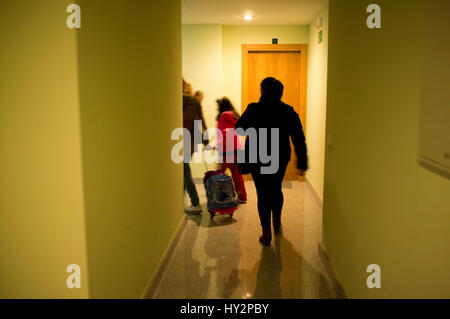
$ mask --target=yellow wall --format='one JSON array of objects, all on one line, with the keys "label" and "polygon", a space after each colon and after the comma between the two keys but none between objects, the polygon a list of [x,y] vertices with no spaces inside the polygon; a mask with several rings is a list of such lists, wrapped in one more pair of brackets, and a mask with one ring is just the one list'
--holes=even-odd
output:
[{"label": "yellow wall", "polygon": [[205,118],[208,127],[216,127],[217,105],[215,100],[221,96],[222,92],[222,25],[182,25],[182,70],[185,80],[193,84],[193,90],[200,90],[204,92],[205,96],[202,104]]},{"label": "yellow wall", "polygon": [[81,117],[88,251],[90,278],[90,295],[94,298],[137,298],[142,295],[178,223],[183,216],[182,166],[172,163],[170,133],[174,128],[182,126],[181,77],[181,2],[176,0],[166,1],[103,1],[79,0],[84,13],[84,25],[78,34],[78,45]]},{"label": "yellow wall", "polygon": [[[68,29],[65,24],[66,8],[70,1],[52,0],[39,1],[21,0],[0,2],[0,175],[0,298],[88,298],[87,268],[82,189],[82,180],[76,54],[76,31]],[[69,289],[66,285],[66,266],[74,263],[81,267],[81,289]]]},{"label": "yellow wall", "polygon": [[[205,120],[208,127],[212,128],[216,127],[217,106],[216,99],[222,96],[222,25],[182,25],[182,71],[184,79],[192,84],[194,90],[201,90],[204,94],[204,99],[202,104]],[[204,164],[198,163],[191,163],[191,167],[193,176],[199,178],[203,177],[206,169]],[[206,152],[207,155],[212,156],[213,152]],[[214,165],[210,164],[208,168],[212,169]]]},{"label": "yellow wall", "polygon": [[[433,27],[433,19],[423,22],[424,1],[419,0],[377,1],[382,11],[382,29],[370,31],[365,24],[366,16],[365,9],[372,1],[350,0],[331,0],[330,5],[330,25],[327,124],[327,134],[333,134],[333,147],[326,150],[324,205],[324,239],[330,258],[342,280],[345,290],[349,297],[370,298],[376,297],[391,298],[397,297],[406,298],[450,298],[450,278],[447,273],[450,268],[450,213],[450,181],[417,165],[418,131],[421,92],[423,37],[434,37],[433,32],[424,32],[424,25]],[[381,268],[381,289],[370,290],[366,286],[366,266],[373,263],[379,264]],[[447,9],[439,6],[439,10],[450,10],[446,1]],[[443,67],[449,69],[448,61]]]},{"label": "yellow wall", "polygon": [[[310,26],[310,30],[308,52],[308,74],[307,97],[307,128],[306,135],[308,151],[309,167],[307,174],[307,178],[320,198],[323,199],[324,160],[325,158],[325,135],[326,113],[327,85],[328,45],[328,7],[317,18],[323,17],[323,28],[317,29],[315,20]],[[318,34],[321,29],[323,33],[323,42],[319,44],[318,39]]]}]

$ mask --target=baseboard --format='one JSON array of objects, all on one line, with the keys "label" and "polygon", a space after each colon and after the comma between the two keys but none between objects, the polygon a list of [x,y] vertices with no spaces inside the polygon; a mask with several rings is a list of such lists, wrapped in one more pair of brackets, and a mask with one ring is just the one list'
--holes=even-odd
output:
[{"label": "baseboard", "polygon": [[315,190],[308,178],[305,178],[305,182],[306,188],[307,186],[309,190],[312,195],[314,201],[317,205],[322,213],[323,211],[323,202],[318,194]]},{"label": "baseboard", "polygon": [[347,296],[343,287],[342,282],[331,261],[328,256],[326,248],[322,242],[319,242],[318,247],[319,252],[319,256],[325,269],[325,271],[329,276],[331,281],[330,284],[332,285],[331,290],[337,293],[333,298],[343,299],[347,299]]},{"label": "baseboard", "polygon": [[185,228],[186,223],[187,221],[185,213],[177,226],[177,227],[168,245],[164,251],[162,256],[154,273],[142,295],[140,299],[152,299],[156,291],[162,277],[163,273],[167,266],[179,240]]}]

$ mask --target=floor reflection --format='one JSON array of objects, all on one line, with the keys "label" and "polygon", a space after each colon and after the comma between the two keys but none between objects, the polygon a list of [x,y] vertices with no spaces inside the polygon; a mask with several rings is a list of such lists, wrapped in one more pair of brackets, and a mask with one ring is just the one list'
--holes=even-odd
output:
[{"label": "floor reflection", "polygon": [[[285,202],[282,219],[283,233],[274,237],[271,247],[264,247],[258,243],[260,228],[256,205],[256,193],[252,182],[246,183],[250,201],[238,209],[232,218],[225,216],[217,216],[211,219],[209,214],[187,216],[186,227],[161,279],[155,293],[154,298],[230,298],[234,299],[243,298],[273,299],[284,298],[343,298],[346,297],[335,276],[324,251],[320,247],[322,217],[319,209],[303,183],[293,182],[284,188]],[[206,199],[202,185],[197,185],[202,200],[202,207],[206,208]]]}]

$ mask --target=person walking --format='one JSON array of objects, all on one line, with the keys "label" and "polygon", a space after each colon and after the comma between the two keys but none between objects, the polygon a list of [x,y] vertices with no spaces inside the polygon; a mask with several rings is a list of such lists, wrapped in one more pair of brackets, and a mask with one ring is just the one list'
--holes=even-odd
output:
[{"label": "person walking", "polygon": [[[217,127],[221,134],[220,138],[218,138],[216,148],[219,152],[219,157],[222,159],[223,163],[219,163],[219,170],[224,171],[230,169],[233,181],[238,198],[239,203],[247,203],[247,194],[243,177],[239,172],[237,162],[237,151],[242,148],[239,138],[235,131],[235,125],[239,117],[239,115],[228,98],[224,97],[216,101],[218,106]],[[230,146],[227,141],[233,142]]]},{"label": "person walking", "polygon": [[[198,145],[202,143],[207,146],[208,141],[203,141],[198,144],[194,140],[195,132],[201,136],[203,136],[203,132],[207,130],[206,123],[204,119],[201,103],[203,95],[200,91],[193,93],[192,86],[183,79],[183,127],[189,131],[190,135],[190,139],[183,139],[184,149],[184,154],[185,159],[184,164],[184,187],[190,197],[191,205],[190,207],[185,208],[187,213],[201,213],[202,211],[199,198],[194,181],[193,180],[190,165],[190,160],[194,152],[196,152]],[[201,120],[201,127],[195,125],[196,120]],[[188,148],[191,152],[185,152]],[[190,158],[188,161],[186,157]]]},{"label": "person walking", "polygon": [[[281,216],[284,199],[282,189],[282,183],[291,155],[290,137],[292,140],[297,158],[298,175],[303,176],[308,167],[307,152],[305,139],[300,118],[293,108],[281,101],[283,95],[284,85],[273,77],[263,79],[260,86],[261,97],[258,103],[251,103],[236,123],[234,128],[246,131],[250,128],[255,128],[257,133],[257,143],[256,148],[260,155],[260,148],[264,146],[266,150],[278,149],[280,154],[271,154],[271,156],[279,156],[279,163],[278,170],[272,174],[263,174],[261,167],[268,166],[268,163],[264,163],[258,158],[257,163],[249,164],[249,170],[253,178],[257,193],[258,203],[258,210],[262,231],[259,241],[264,245],[269,246],[272,238],[271,227],[271,215],[275,233],[279,233],[281,229]],[[260,129],[278,129],[278,148],[270,144],[271,138],[260,140],[261,133]],[[246,141],[245,147],[248,151],[251,137],[250,134]]]}]

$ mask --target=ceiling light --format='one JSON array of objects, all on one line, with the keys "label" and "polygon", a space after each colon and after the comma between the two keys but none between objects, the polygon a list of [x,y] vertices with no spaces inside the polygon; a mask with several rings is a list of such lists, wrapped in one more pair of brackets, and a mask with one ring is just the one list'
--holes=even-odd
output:
[{"label": "ceiling light", "polygon": [[245,19],[243,20],[249,21],[253,20],[254,17],[252,15],[248,14],[246,14],[243,18]]}]

